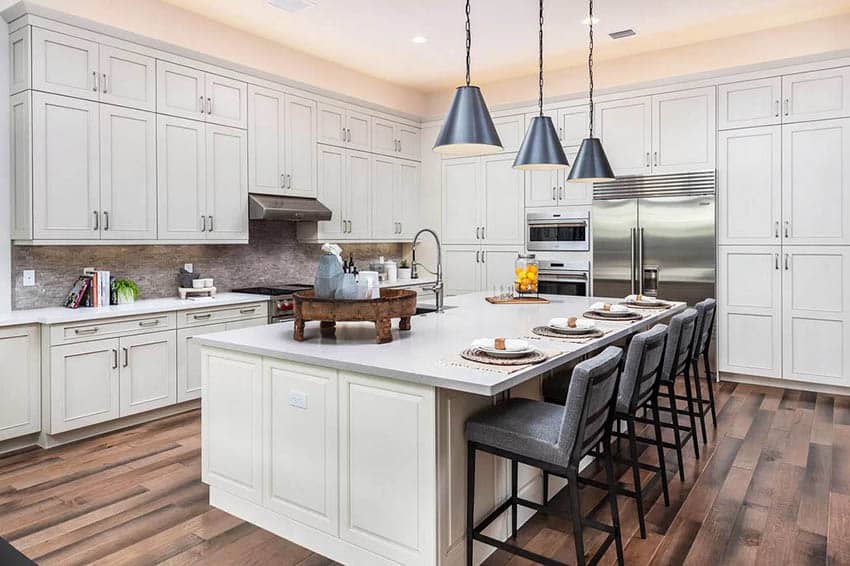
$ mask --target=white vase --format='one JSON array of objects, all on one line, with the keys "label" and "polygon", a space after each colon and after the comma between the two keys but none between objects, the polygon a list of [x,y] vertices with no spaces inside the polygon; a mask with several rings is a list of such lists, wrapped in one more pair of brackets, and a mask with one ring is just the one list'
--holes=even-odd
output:
[{"label": "white vase", "polygon": [[409,280],[411,277],[411,268],[399,268],[397,269],[398,275],[398,279],[401,280]]},{"label": "white vase", "polygon": [[117,302],[119,305],[124,304],[132,304],[136,301],[134,295],[132,291],[116,291]]}]

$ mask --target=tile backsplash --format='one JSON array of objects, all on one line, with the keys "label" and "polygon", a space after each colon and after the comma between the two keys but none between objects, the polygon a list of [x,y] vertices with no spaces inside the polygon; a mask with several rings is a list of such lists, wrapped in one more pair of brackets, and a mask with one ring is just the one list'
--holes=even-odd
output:
[{"label": "tile backsplash", "polygon": [[[142,299],[176,296],[178,270],[186,263],[194,263],[194,271],[205,277],[214,277],[216,288],[223,292],[238,287],[298,283],[312,283],[321,251],[319,244],[305,244],[297,241],[295,222],[251,221],[250,226],[250,243],[245,245],[38,246],[12,246],[13,309],[60,306],[77,276],[87,267],[109,270],[116,277],[126,277],[138,282]],[[404,246],[400,244],[341,244],[346,259],[351,252],[361,271],[380,256],[397,259],[402,256]],[[36,286],[22,286],[22,270],[35,269]]]}]

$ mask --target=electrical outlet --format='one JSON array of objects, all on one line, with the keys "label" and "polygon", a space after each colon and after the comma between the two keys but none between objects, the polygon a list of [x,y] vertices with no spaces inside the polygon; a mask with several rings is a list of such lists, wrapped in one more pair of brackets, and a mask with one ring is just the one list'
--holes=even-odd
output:
[{"label": "electrical outlet", "polygon": [[193,273],[193,264],[191,263],[185,263],[184,266],[184,270],[189,273]]},{"label": "electrical outlet", "polygon": [[35,286],[35,270],[23,270],[23,286],[28,287]]},{"label": "electrical outlet", "polygon": [[303,409],[307,409],[307,394],[302,392],[296,391],[290,391],[288,394],[288,401],[289,405],[294,407]]}]

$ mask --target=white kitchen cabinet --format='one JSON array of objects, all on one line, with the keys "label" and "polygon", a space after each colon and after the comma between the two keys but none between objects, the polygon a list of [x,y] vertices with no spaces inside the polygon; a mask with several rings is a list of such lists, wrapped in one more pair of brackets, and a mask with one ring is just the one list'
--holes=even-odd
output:
[{"label": "white kitchen cabinet", "polygon": [[0,365],[4,369],[0,375],[0,389],[3,393],[0,397],[0,441],[5,440],[41,431],[41,379],[39,327],[34,325],[0,328]]},{"label": "white kitchen cabinet", "polygon": [[245,130],[211,124],[207,124],[205,129],[206,133],[206,214],[207,218],[206,235],[207,240],[248,240],[248,213],[247,136]]},{"label": "white kitchen cabinet", "polygon": [[480,230],[483,220],[481,212],[485,196],[481,174],[480,160],[475,156],[465,158],[447,159],[442,161],[443,242],[450,244],[474,244],[480,242]]},{"label": "white kitchen cabinet", "polygon": [[[343,218],[343,198],[346,182],[346,150],[334,146],[318,145],[318,176],[317,199],[331,210],[332,218],[328,221],[317,222],[318,238],[341,238],[347,231],[347,224]],[[298,223],[298,229],[302,230],[302,223]]]},{"label": "white kitchen cabinet", "polygon": [[711,170],[715,169],[716,117],[715,87],[707,87],[652,96],[652,174],[664,174],[704,170]]},{"label": "white kitchen cabinet", "polygon": [[396,157],[402,157],[419,160],[420,132],[418,128],[389,120],[375,117],[372,121],[372,151],[379,154]]},{"label": "white kitchen cabinet", "polygon": [[97,101],[99,97],[98,77],[98,43],[37,27],[32,27],[32,80],[34,89],[41,91]]},{"label": "white kitchen cabinet", "polygon": [[405,239],[411,237],[416,229],[416,206],[418,195],[420,168],[418,163],[401,159],[379,156],[374,156],[372,162],[372,236],[376,239]]},{"label": "white kitchen cabinet", "polygon": [[783,125],[782,191],[783,195],[783,244],[850,244],[850,119],[838,119]]},{"label": "white kitchen cabinet", "polygon": [[316,127],[317,105],[315,101],[292,94],[287,94],[285,115],[286,121],[285,133],[286,173],[289,175],[285,194],[293,196],[306,197],[316,197]]},{"label": "white kitchen cabinet", "polygon": [[247,84],[243,82],[185,66],[159,60],[156,64],[157,70],[157,113],[210,122],[216,124],[245,129],[247,125]]},{"label": "white kitchen cabinet", "polygon": [[781,123],[782,77],[771,77],[767,78],[718,85],[718,130],[724,130],[738,128],[776,125]]},{"label": "white kitchen cabinet", "polygon": [[[512,167],[516,155],[494,155],[481,158],[481,178],[485,194],[484,204],[481,240],[488,244],[522,244],[524,240],[525,219],[524,214],[524,179],[523,172]],[[448,206],[452,206],[451,201],[447,200]]]},{"label": "white kitchen cabinet", "polygon": [[558,205],[559,197],[559,190],[563,185],[564,175],[562,171],[556,170],[532,170],[525,172],[525,205],[529,207],[552,207]]},{"label": "white kitchen cabinet", "polygon": [[344,233],[351,239],[371,238],[371,208],[372,188],[371,181],[373,156],[365,152],[348,150],[345,157],[346,189],[343,193],[343,218],[347,225],[347,229]]},{"label": "white kitchen cabinet", "polygon": [[405,240],[414,237],[416,232],[420,227],[418,216],[418,202],[421,178],[421,167],[419,163],[405,160],[398,160],[396,168],[396,184],[397,190],[394,194],[394,217],[398,219],[399,227],[398,237]]},{"label": "white kitchen cabinet", "polygon": [[555,114],[555,124],[562,144],[565,148],[575,146],[579,146],[583,140],[588,136],[589,130],[589,109],[587,104],[558,109]]},{"label": "white kitchen cabinet", "polygon": [[[369,550],[399,564],[420,565],[436,564],[436,473],[437,469],[435,427],[436,395],[434,387],[339,371],[339,430],[340,512],[339,537],[343,540]],[[385,497],[387,486],[392,486],[392,498]]]},{"label": "white kitchen cabinet", "polygon": [[325,103],[318,103],[318,142],[364,151],[372,151],[372,118],[366,114],[358,111],[352,107],[341,106]]},{"label": "white kitchen cabinet", "polygon": [[50,433],[55,434],[115,419],[120,416],[120,397],[119,340],[115,338],[58,346],[50,348]]},{"label": "white kitchen cabinet", "polygon": [[339,530],[339,414],[337,371],[278,360],[265,359],[263,365],[264,429],[266,433],[263,449],[263,504],[277,513],[336,536]]},{"label": "white kitchen cabinet", "polygon": [[210,73],[205,73],[205,80],[206,112],[205,120],[212,123],[235,128],[245,129],[247,125],[247,86],[244,82]]},{"label": "white kitchen cabinet", "polygon": [[850,285],[850,248],[823,246],[785,246],[783,250],[782,312],[783,316],[783,377],[787,379],[847,387],[850,383],[850,354],[847,337],[850,333],[850,294],[846,293]]},{"label": "white kitchen cabinet", "polygon": [[758,245],[779,244],[781,235],[782,201],[782,138],[781,125],[720,131],[718,138],[718,191],[717,195],[718,211],[717,238],[719,244],[747,244]]},{"label": "white kitchen cabinet", "polygon": [[162,240],[204,240],[206,235],[207,186],[206,175],[207,168],[206,161],[207,156],[206,147],[205,124],[197,121],[160,115],[158,119],[158,141],[157,146],[158,162],[158,237]]},{"label": "white kitchen cabinet", "polygon": [[30,88],[32,84],[31,45],[31,29],[28,25],[9,33],[9,80],[10,86],[9,93],[13,95]]},{"label": "white kitchen cabinet", "polygon": [[652,98],[647,96],[622,100],[601,102],[596,105],[595,133],[601,140],[611,166],[616,176],[639,175],[651,173],[652,131]]},{"label": "white kitchen cabinet", "polygon": [[29,240],[33,238],[33,195],[32,176],[33,172],[32,153],[32,91],[24,91],[10,97],[10,122],[9,127],[11,136],[10,151],[10,207],[11,217],[10,230],[12,239]]},{"label": "white kitchen cabinet", "polygon": [[62,239],[95,240],[100,238],[99,203],[100,197],[99,105],[95,102],[50,94],[34,92],[32,105],[33,123],[32,156],[32,179],[33,237],[37,239]]},{"label": "white kitchen cabinet", "polygon": [[420,149],[421,147],[421,130],[417,127],[404,124],[398,124],[396,128],[396,134],[398,138],[398,156],[404,158],[418,161],[421,157]]},{"label": "white kitchen cabinet", "polygon": [[480,259],[482,267],[481,272],[480,290],[492,291],[495,286],[513,285],[515,276],[515,264],[518,254],[522,252],[522,248],[507,246],[484,246],[481,251]]},{"label": "white kitchen cabinet", "polygon": [[125,106],[153,112],[156,108],[156,64],[155,59],[133,52],[104,45],[99,45],[99,79],[100,101],[106,103]]},{"label": "white kitchen cabinet", "polygon": [[782,78],[783,112],[782,123],[838,118],[850,116],[850,67],[842,67],[787,75]]},{"label": "white kitchen cabinet", "polygon": [[168,330],[160,332],[121,337],[119,341],[121,350],[120,385],[120,409],[119,413],[122,417],[174,404],[176,403],[177,383],[176,375],[177,371],[177,338],[175,330]]},{"label": "white kitchen cabinet", "polygon": [[509,153],[518,151],[521,145],[525,135],[525,118],[523,114],[517,114],[515,115],[501,116],[493,118],[494,126],[502,143],[503,149],[501,153]]},{"label": "white kitchen cabinet", "polygon": [[476,292],[484,290],[492,290],[494,286],[512,285],[514,278],[514,267],[517,255],[523,251],[522,246],[466,245],[446,245],[442,249],[445,278],[446,292],[452,295]]},{"label": "white kitchen cabinet", "polygon": [[101,103],[100,110],[100,238],[104,240],[155,240],[157,236],[157,166],[156,143],[157,127],[154,113]]},{"label": "white kitchen cabinet", "polygon": [[782,337],[783,329],[782,306],[782,265],[781,246],[719,246],[718,251],[717,278],[718,308],[718,351],[720,371],[768,377],[782,377]]},{"label": "white kitchen cabinet", "polygon": [[564,180],[563,184],[559,186],[558,199],[558,204],[562,206],[588,206],[592,205],[593,199],[593,183],[572,182],[567,179],[569,175],[571,168],[574,164],[580,146],[564,147],[570,166],[562,172]]},{"label": "white kitchen cabinet", "polygon": [[210,325],[177,329],[177,366],[177,385],[176,390],[177,402],[182,402],[201,397],[201,354],[199,345],[192,339],[200,335],[227,331],[227,323],[220,323]]}]

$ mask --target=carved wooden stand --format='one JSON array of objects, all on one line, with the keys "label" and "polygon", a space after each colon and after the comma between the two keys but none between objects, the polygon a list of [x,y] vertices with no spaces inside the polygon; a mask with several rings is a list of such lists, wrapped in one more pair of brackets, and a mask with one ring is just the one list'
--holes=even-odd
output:
[{"label": "carved wooden stand", "polygon": [[312,290],[298,292],[293,295],[295,316],[294,337],[295,341],[303,341],[306,321],[320,321],[320,330],[322,338],[334,338],[336,322],[341,321],[361,322],[366,321],[374,322],[376,329],[376,343],[392,342],[391,323],[392,318],[400,318],[399,329],[408,332],[411,328],[411,317],[415,314],[417,294],[413,291],[401,289],[381,289],[381,298],[368,300],[340,300],[316,298]]}]

